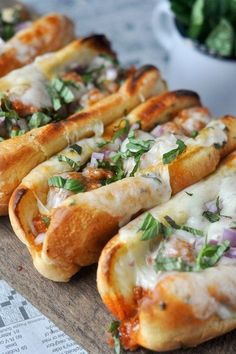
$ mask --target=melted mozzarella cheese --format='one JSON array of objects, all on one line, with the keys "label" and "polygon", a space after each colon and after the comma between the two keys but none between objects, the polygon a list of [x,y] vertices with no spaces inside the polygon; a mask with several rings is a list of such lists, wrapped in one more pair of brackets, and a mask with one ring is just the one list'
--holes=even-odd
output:
[{"label": "melted mozzarella cheese", "polygon": [[34,46],[30,46],[26,44],[25,44],[17,38],[12,38],[10,42],[6,44],[5,49],[6,50],[14,49],[17,60],[18,60],[23,63],[28,62],[30,58],[34,57],[36,53],[36,49]]},{"label": "melted mozzarella cheese", "polygon": [[46,78],[37,68],[33,63],[22,68],[15,70],[8,74],[5,78],[11,85],[9,90],[8,95],[11,100],[19,100],[26,105],[32,105],[35,107],[40,108],[51,107],[51,100],[46,88],[47,82]]},{"label": "melted mozzarella cheese", "polygon": [[[196,317],[203,320],[208,318],[215,313],[222,319],[233,317],[232,307],[236,307],[236,289],[235,270],[236,260],[225,257],[221,258],[217,265],[199,272],[189,272],[185,273],[162,271],[156,272],[154,268],[155,259],[161,246],[161,240],[157,238],[153,240],[145,241],[140,241],[141,235],[140,228],[146,215],[142,215],[121,229],[119,233],[119,242],[125,245],[126,252],[121,253],[122,255],[114,266],[116,277],[117,285],[124,297],[131,297],[133,287],[138,286],[153,291],[160,281],[165,281],[170,274],[174,280],[166,283],[169,291],[184,302],[190,304]],[[161,222],[167,214],[179,225],[184,224],[203,231],[208,242],[215,239],[221,242],[224,228],[229,228],[232,221],[236,219],[236,160],[234,165],[222,167],[213,175],[181,192],[166,203],[151,210],[152,215]],[[173,255],[180,250],[175,248],[176,240],[183,240],[193,248],[195,241],[200,239],[204,244],[204,239],[182,230],[175,230],[169,242],[165,240],[167,257]],[[212,223],[202,215],[210,201],[216,201],[218,196],[222,207],[221,214],[229,217],[221,216],[219,221]],[[213,289],[227,299],[226,303],[217,301],[218,297],[211,294],[209,289]],[[179,256],[184,258],[189,250],[181,248]]]}]

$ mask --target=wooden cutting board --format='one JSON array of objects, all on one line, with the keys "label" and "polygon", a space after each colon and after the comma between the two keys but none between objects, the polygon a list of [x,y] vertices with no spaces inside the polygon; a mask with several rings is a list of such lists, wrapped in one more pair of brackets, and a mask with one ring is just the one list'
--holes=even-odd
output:
[{"label": "wooden cutting board", "polygon": [[[112,318],[108,313],[100,298],[96,289],[96,267],[94,266],[83,269],[67,284],[61,283],[54,283],[45,279],[37,273],[32,264],[31,259],[26,248],[17,238],[13,233],[8,218],[6,217],[0,219],[0,276],[18,291],[60,328],[82,346],[91,354],[110,354],[114,351],[106,345],[106,329],[108,328]],[[217,339],[215,339],[196,348],[175,351],[175,354],[236,354],[236,330]],[[144,350],[138,350],[137,354],[146,354],[151,352]]]}]

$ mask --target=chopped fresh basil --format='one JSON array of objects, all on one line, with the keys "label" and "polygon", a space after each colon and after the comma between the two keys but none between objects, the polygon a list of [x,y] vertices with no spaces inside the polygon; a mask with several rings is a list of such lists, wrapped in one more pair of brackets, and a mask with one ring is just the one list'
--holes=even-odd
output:
[{"label": "chopped fresh basil", "polygon": [[191,132],[191,137],[194,138],[198,136],[199,132],[195,130]]},{"label": "chopped fresh basil", "polygon": [[68,81],[58,78],[53,78],[49,86],[48,85],[48,90],[54,110],[57,111],[61,108],[63,104],[67,104],[73,102],[75,98],[74,94],[71,89],[71,87],[76,87],[75,84],[70,81]]},{"label": "chopped fresh basil", "polygon": [[135,138],[135,133],[132,129],[128,135],[128,141],[129,141],[126,145],[126,151],[124,152],[119,152],[118,155],[120,154],[121,158],[123,159],[127,159],[130,157],[134,157],[135,163],[136,163],[133,169],[130,174],[131,177],[133,177],[139,166],[141,157],[142,155],[150,150],[154,142],[154,140],[144,140],[137,138]]},{"label": "chopped fresh basil", "polygon": [[12,130],[10,134],[10,136],[11,138],[23,135],[23,133],[24,135],[26,131],[24,130],[19,130],[21,129],[17,130]]},{"label": "chopped fresh basil", "polygon": [[142,241],[149,240],[154,238],[159,235],[160,229],[160,222],[153,217],[152,214],[148,213],[147,214],[139,230],[142,231],[143,231],[141,239]]},{"label": "chopped fresh basil", "polygon": [[165,216],[164,218],[171,227],[177,230],[182,230],[190,233],[196,236],[204,236],[204,232],[202,230],[196,229],[186,225],[179,225],[169,216]]},{"label": "chopped fresh basil", "polygon": [[182,140],[178,139],[177,139],[176,143],[178,146],[177,148],[170,151],[164,154],[162,158],[163,164],[168,164],[172,162],[174,160],[181,154],[185,151],[186,147],[185,143]]},{"label": "chopped fresh basil", "polygon": [[58,161],[62,162],[66,162],[73,170],[78,171],[80,169],[80,165],[78,164],[73,160],[64,155],[59,155],[58,157]]},{"label": "chopped fresh basil", "polygon": [[119,334],[119,327],[120,323],[117,321],[113,321],[110,326],[109,330],[108,330],[111,334],[114,341],[114,348],[115,354],[121,354],[121,344]]},{"label": "chopped fresh basil", "polygon": [[54,176],[50,178],[49,178],[48,182],[49,186],[57,187],[66,189],[76,193],[83,192],[85,191],[85,187],[79,180],[70,178],[67,179],[60,176]]},{"label": "chopped fresh basil", "polygon": [[230,228],[235,229],[236,229],[236,221],[234,221],[230,224]]},{"label": "chopped fresh basil", "polygon": [[152,214],[148,213],[147,214],[139,230],[142,231],[143,231],[141,239],[143,241],[150,240],[154,238],[160,234],[162,234],[164,238],[165,238],[169,237],[172,233],[172,228],[167,227],[152,216]]},{"label": "chopped fresh basil", "polygon": [[35,112],[30,118],[28,122],[29,128],[31,129],[35,128],[40,127],[47,124],[48,123],[53,119],[44,113],[40,112]]},{"label": "chopped fresh basil", "polygon": [[230,241],[226,240],[222,242],[224,243],[218,244],[205,244],[200,251],[197,257],[196,264],[196,270],[206,269],[206,268],[214,266],[220,259],[223,255],[230,247]]},{"label": "chopped fresh basil", "polygon": [[193,193],[192,193],[185,191],[186,194],[190,196],[193,196]]},{"label": "chopped fresh basil", "polygon": [[183,261],[180,257],[165,257],[161,255],[158,255],[155,260],[155,267],[156,271],[180,271],[187,272],[192,271],[192,266]]},{"label": "chopped fresh basil", "polygon": [[47,216],[42,216],[42,219],[44,223],[46,226],[47,228],[49,226],[50,222],[50,218]]},{"label": "chopped fresh basil", "polygon": [[126,119],[122,119],[119,125],[120,129],[116,131],[112,138],[111,142],[115,142],[116,139],[127,135],[129,131],[130,127],[130,124],[128,120]]},{"label": "chopped fresh basil", "polygon": [[110,163],[107,161],[98,161],[98,167],[100,168],[104,168],[113,172],[113,176],[106,179],[103,183],[104,184],[110,184],[117,181],[122,179],[125,177],[125,173],[122,167],[122,164],[120,160],[118,161],[116,161],[115,164],[111,163]]},{"label": "chopped fresh basil", "polygon": [[80,145],[74,144],[70,146],[70,150],[71,149],[75,151],[80,155],[81,155],[82,151],[82,147]]},{"label": "chopped fresh basil", "polygon": [[207,219],[212,223],[219,221],[221,216],[221,210],[219,202],[219,197],[217,197],[216,202],[216,210],[217,211],[213,212],[209,210],[205,210],[202,214],[202,216],[203,216]]}]

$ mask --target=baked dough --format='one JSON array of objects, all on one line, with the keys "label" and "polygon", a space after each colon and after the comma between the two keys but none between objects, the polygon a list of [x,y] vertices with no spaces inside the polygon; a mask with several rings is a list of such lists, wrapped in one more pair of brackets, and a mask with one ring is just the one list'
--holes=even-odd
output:
[{"label": "baked dough", "polygon": [[26,29],[20,31],[5,44],[0,55],[0,78],[13,70],[21,67],[33,61],[36,57],[45,53],[55,51],[61,48],[70,42],[74,37],[74,28],[73,24],[69,18],[62,14],[52,13],[44,16],[32,23],[32,25]]},{"label": "baked dough", "polygon": [[100,131],[101,124],[105,126],[113,121],[123,115],[125,111],[129,112],[133,108],[139,104],[141,100],[145,99],[159,92],[163,92],[166,88],[165,84],[161,78],[160,73],[154,66],[143,67],[129,76],[127,80],[122,84],[118,92],[103,99],[96,104],[75,114],[66,120],[55,123],[52,123],[40,128],[34,129],[23,135],[0,143],[0,215],[7,214],[8,208],[8,202],[13,191],[30,170],[70,144],[75,142],[82,138],[93,135],[95,131]]},{"label": "baked dough", "polygon": [[[179,348],[194,346],[236,328],[236,294],[235,271],[236,262],[235,258],[222,257],[214,266],[196,271],[167,270],[155,271],[155,258],[164,252],[164,257],[173,257],[190,262],[195,262],[195,251],[198,255],[204,243],[204,236],[195,236],[190,232],[174,230],[166,241],[158,237],[144,241],[141,240],[142,234],[140,228],[146,215],[141,215],[119,231],[118,235],[109,241],[102,252],[98,266],[97,279],[98,289],[103,301],[110,311],[121,321],[120,331],[122,344],[128,349],[133,349],[139,345],[154,351],[168,351]],[[225,159],[215,173],[179,193],[166,203],[149,211],[153,217],[166,225],[165,216],[169,216],[179,225],[188,225],[204,231],[208,244],[215,245],[222,242],[223,230],[230,227],[236,216],[235,212],[236,200],[235,189],[236,175],[236,151]],[[220,204],[220,219],[209,222],[202,214],[209,204],[218,200]]]},{"label": "baked dough", "polygon": [[[33,258],[34,264],[40,273],[52,280],[61,281],[66,281],[83,266],[96,262],[103,247],[110,237],[115,234],[120,224],[125,224],[137,213],[169,199],[174,178],[170,178],[170,186],[168,182],[168,170],[156,164],[156,174],[163,170],[163,186],[154,178],[147,178],[140,173],[135,177],[127,178],[88,192],[75,195],[68,198],[46,214],[51,219],[49,227],[45,234],[43,244],[36,246],[32,226],[34,217],[38,215],[39,210],[44,213],[38,203],[38,199],[46,206],[48,189],[47,180],[54,174],[65,172],[65,166],[59,167],[56,159],[37,167],[24,179],[11,198],[9,212],[12,225],[16,234],[27,246]],[[220,159],[223,149],[213,147],[213,142],[210,141],[210,146],[195,147],[189,146],[184,154],[186,158],[178,158],[170,164],[169,169],[173,164],[177,169],[188,162],[185,172],[190,176],[190,171],[197,170],[196,176],[191,175],[185,186],[180,180],[179,185],[183,188],[200,179],[214,170]],[[232,149],[231,142],[231,134],[235,134],[235,120],[230,117],[222,119],[222,121],[229,129],[227,142],[224,147],[225,153]],[[207,128],[199,134],[199,140],[204,140],[211,135],[212,129]],[[193,156],[195,165],[189,162],[189,155]],[[67,157],[74,158],[68,153]],[[176,189],[171,192],[176,194]]]}]

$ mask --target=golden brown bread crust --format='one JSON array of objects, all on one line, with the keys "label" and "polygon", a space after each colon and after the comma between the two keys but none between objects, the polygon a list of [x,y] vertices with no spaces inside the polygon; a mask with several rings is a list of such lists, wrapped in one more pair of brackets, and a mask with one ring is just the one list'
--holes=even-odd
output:
[{"label": "golden brown bread crust", "polygon": [[[50,225],[43,244],[43,260],[63,269],[69,265],[77,266],[83,266],[96,262],[98,256],[106,242],[112,237],[125,217],[133,215],[149,208],[160,202],[159,196],[153,186],[135,177],[125,179],[90,192],[79,194],[69,198],[52,212]],[[196,147],[190,147],[181,155],[169,165],[170,179],[173,194],[189,185],[198,181],[215,170],[222,156],[236,148],[236,142],[234,138],[236,130],[236,120],[232,117],[227,117],[221,119],[228,128],[228,141],[223,148]],[[29,228],[27,207],[32,210],[37,210],[37,200],[34,201],[34,207],[25,205],[25,211],[18,193],[23,188],[29,188],[22,183],[12,196],[9,209],[10,217],[13,228],[18,236],[30,247],[34,247],[29,241],[31,236],[27,234]],[[53,276],[52,280],[67,281],[74,273],[68,274],[64,279],[65,271],[62,276],[58,271]],[[48,275],[44,266],[44,276]],[[64,251],[67,244],[67,252]],[[24,213],[23,217],[19,213]],[[116,206],[122,205],[122,208]],[[25,198],[27,199],[27,192]]]},{"label": "golden brown bread crust", "polygon": [[[143,270],[140,259],[145,259],[146,252],[150,251],[150,245],[145,245],[140,239],[138,228],[141,220],[139,218],[125,227],[126,233],[121,231],[107,243],[101,254],[98,265],[97,279],[98,289],[104,303],[111,312],[121,321],[120,331],[122,343],[131,349],[140,345],[153,351],[164,351],[193,346],[230,331],[236,327],[235,313],[236,309],[234,298],[235,286],[234,279],[235,263],[230,266],[218,266],[197,272],[169,272],[165,276],[165,272],[154,280],[150,276],[147,288],[136,286],[142,276],[148,278],[147,269]],[[172,200],[150,211],[154,217],[162,218],[162,215],[176,216],[179,223],[177,214],[181,220],[184,211],[189,205],[178,208],[178,202],[186,199]],[[225,158],[216,174],[221,178],[232,175],[236,165],[236,150]],[[195,195],[202,182],[200,193],[204,192],[217,184],[211,179],[215,174],[196,185],[193,191]],[[228,309],[227,316],[220,312],[223,307]],[[126,279],[124,277],[128,265],[131,267]],[[231,273],[227,283],[220,283],[227,277]],[[152,279],[153,289],[150,288]],[[204,185],[208,181],[208,188]],[[191,211],[186,217],[190,217]],[[132,259],[133,265],[129,264]],[[138,297],[134,295],[138,293]]]},{"label": "golden brown bread crust", "polygon": [[[151,98],[145,105],[140,105],[134,110],[125,118],[132,124],[139,122],[141,122],[141,129],[146,131],[150,130],[157,124],[162,124],[170,120],[176,116],[181,110],[197,106],[201,106],[200,98],[195,92],[187,90],[178,90],[164,93],[160,96]],[[105,137],[108,136],[108,137],[112,135],[119,125],[120,121],[116,121],[108,126],[106,129]]]},{"label": "golden brown bread crust", "polygon": [[76,39],[65,47],[58,51],[50,55],[40,58],[36,63],[42,72],[49,78],[50,78],[64,70],[70,63],[74,63],[78,62],[82,65],[87,65],[89,54],[92,58],[100,53],[107,54],[110,56],[116,57],[116,53],[112,50],[111,45],[105,35],[99,34],[94,34],[87,37]]},{"label": "golden brown bread crust", "polygon": [[[24,135],[0,143],[0,215],[7,214],[9,198],[11,194],[27,173],[40,162],[44,161],[54,154],[61,150],[71,143],[75,142],[79,139],[93,135],[96,125],[101,121],[105,126],[123,115],[124,111],[129,111],[140,103],[141,97],[147,98],[165,89],[159,72],[156,68],[152,67],[142,70],[142,74],[137,75],[135,80],[132,73],[122,86],[118,92],[107,97],[91,107],[73,115],[65,121],[49,124],[41,128],[34,129]],[[27,160],[27,164],[24,163],[25,157],[22,153],[28,149]],[[17,174],[13,171],[17,170]],[[6,160],[8,162],[6,167]]]},{"label": "golden brown bread crust", "polygon": [[[50,14],[43,17],[34,22],[31,27],[28,28],[17,33],[12,39],[7,42],[6,48],[0,56],[0,76],[4,76],[11,71],[31,62],[38,56],[48,52],[51,52],[59,49],[70,42],[74,37],[74,26],[70,19],[63,15],[54,13],[56,14]],[[22,51],[24,51],[24,55],[22,55]]]},{"label": "golden brown bread crust", "polygon": [[223,124],[227,127],[228,132],[227,133],[228,139],[226,143],[222,148],[218,149],[213,146],[205,148],[201,147],[193,147],[182,154],[181,154],[179,158],[170,163],[168,167],[170,176],[171,186],[174,195],[175,194],[189,185],[189,181],[191,181],[191,184],[195,183],[214,171],[220,160],[225,156],[231,152],[236,148],[236,129],[235,118],[230,116],[226,116],[221,119]]}]

